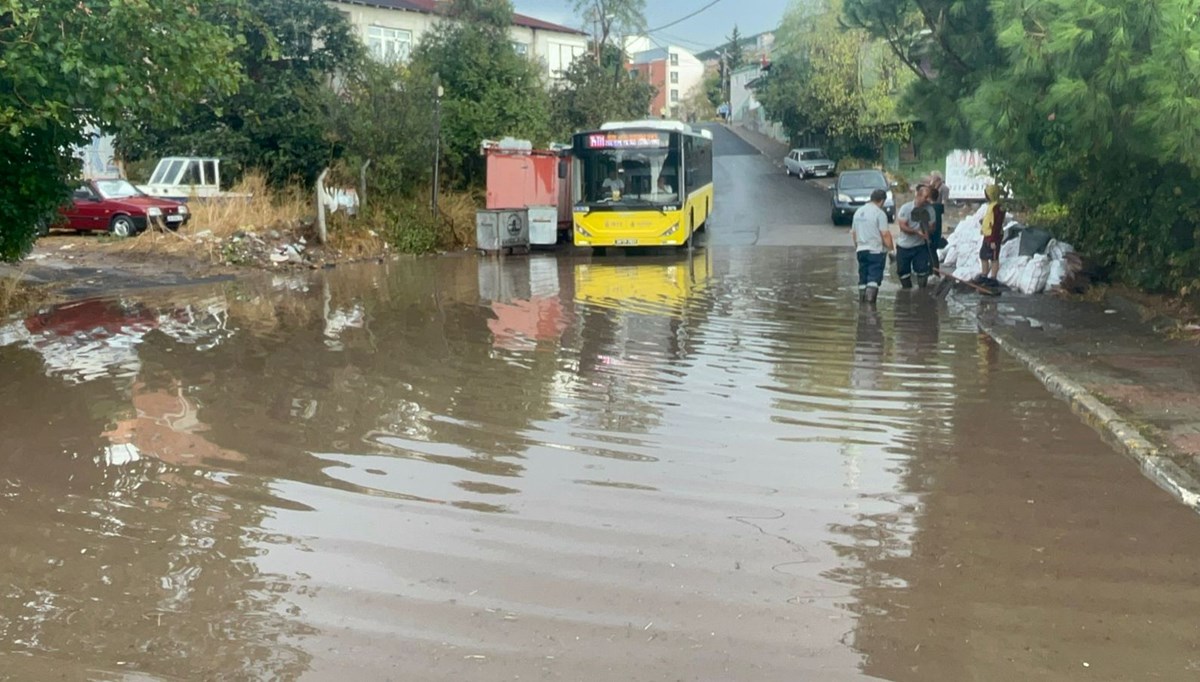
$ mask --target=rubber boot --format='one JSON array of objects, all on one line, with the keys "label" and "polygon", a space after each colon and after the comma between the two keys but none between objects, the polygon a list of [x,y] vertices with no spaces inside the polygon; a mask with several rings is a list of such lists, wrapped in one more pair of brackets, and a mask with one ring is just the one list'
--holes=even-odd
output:
[{"label": "rubber boot", "polygon": [[922,289],[926,288],[928,281],[928,275],[917,275],[916,280],[917,278],[917,286]]},{"label": "rubber boot", "polygon": [[863,288],[859,290],[859,298],[860,302],[867,300],[867,288]]},{"label": "rubber boot", "polygon": [[869,304],[875,304],[877,299],[878,293],[878,287],[868,287],[865,292],[865,301]]},{"label": "rubber boot", "polygon": [[911,278],[901,278],[900,282],[903,289],[911,289],[912,285]]}]

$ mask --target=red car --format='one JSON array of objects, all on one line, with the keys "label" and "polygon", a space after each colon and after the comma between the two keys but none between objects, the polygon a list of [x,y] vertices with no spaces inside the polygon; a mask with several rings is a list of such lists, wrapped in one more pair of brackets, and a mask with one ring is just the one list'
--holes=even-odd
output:
[{"label": "red car", "polygon": [[60,209],[61,218],[53,227],[83,231],[107,231],[117,237],[129,237],[147,228],[151,220],[161,223],[170,229],[177,229],[188,221],[190,214],[186,205],[176,201],[148,196],[125,180],[120,179],[86,180],[73,194],[71,202]]}]

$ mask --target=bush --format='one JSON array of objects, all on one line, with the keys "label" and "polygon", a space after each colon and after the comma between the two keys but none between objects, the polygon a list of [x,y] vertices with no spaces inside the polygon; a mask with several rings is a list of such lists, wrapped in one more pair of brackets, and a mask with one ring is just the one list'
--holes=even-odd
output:
[{"label": "bush", "polygon": [[851,156],[842,158],[837,163],[836,171],[840,173],[844,171],[854,170],[858,170],[874,168],[876,166],[872,162],[861,158]]}]

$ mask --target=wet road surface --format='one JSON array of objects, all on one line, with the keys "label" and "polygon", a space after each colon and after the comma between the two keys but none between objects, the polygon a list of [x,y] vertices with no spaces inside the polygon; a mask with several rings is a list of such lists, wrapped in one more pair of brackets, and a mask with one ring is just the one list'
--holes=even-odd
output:
[{"label": "wet road surface", "polygon": [[[711,246],[688,253],[595,257],[542,254],[499,261],[454,256],[78,302],[0,325],[0,675],[15,679],[776,680],[1188,680],[1200,678],[1200,522],[1147,481],[984,336],[959,306],[887,289],[876,312],[857,307],[851,253],[832,248],[739,246],[728,217],[710,226]],[[793,198],[783,186],[778,209],[740,231],[818,240],[821,227],[777,221]],[[723,157],[721,174],[768,165],[761,157]]]}]

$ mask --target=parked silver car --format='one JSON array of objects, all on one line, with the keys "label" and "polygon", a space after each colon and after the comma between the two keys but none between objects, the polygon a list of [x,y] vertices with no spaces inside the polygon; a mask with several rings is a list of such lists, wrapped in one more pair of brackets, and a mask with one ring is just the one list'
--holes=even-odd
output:
[{"label": "parked silver car", "polygon": [[835,175],[836,163],[828,157],[822,150],[815,148],[801,148],[792,150],[784,159],[785,171],[789,176],[794,175],[803,178]]}]

